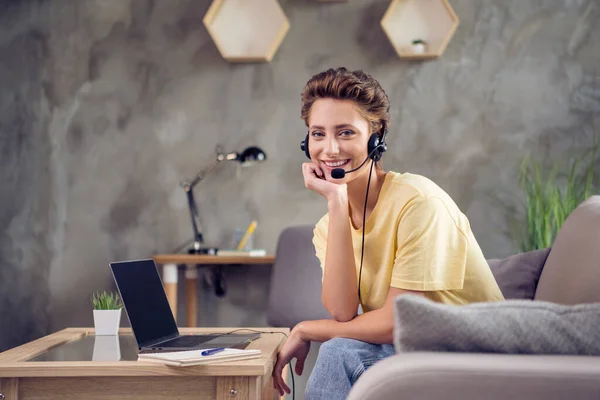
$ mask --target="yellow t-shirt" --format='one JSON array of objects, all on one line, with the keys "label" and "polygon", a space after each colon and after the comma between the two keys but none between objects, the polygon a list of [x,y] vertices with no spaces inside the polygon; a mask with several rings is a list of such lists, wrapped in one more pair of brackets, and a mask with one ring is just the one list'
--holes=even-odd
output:
[{"label": "yellow t-shirt", "polygon": [[[365,224],[365,247],[361,283],[362,308],[365,312],[380,308],[384,305],[390,286],[407,290],[424,291],[427,298],[438,302],[457,305],[476,302],[499,301],[504,299],[486,260],[470,228],[469,221],[446,192],[429,179],[417,174],[388,172],[385,177],[377,203]],[[329,218],[327,213],[315,226],[313,241],[317,255],[324,269]],[[360,266],[362,229],[356,230],[349,221],[352,235],[357,278]]]}]

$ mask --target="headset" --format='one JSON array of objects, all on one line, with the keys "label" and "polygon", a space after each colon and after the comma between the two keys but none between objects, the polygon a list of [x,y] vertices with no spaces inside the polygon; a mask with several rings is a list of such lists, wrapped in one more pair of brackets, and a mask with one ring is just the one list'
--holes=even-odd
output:
[{"label": "headset", "polygon": [[[359,272],[358,289],[358,293],[359,303],[362,303],[361,296],[361,281],[364,250],[365,225],[366,215],[366,211],[370,182],[374,163],[380,161],[385,151],[387,151],[387,145],[385,141],[387,134],[387,129],[384,121],[381,121],[382,125],[381,134],[376,132],[371,135],[368,142],[368,156],[357,168],[347,171],[341,168],[332,169],[331,174],[332,178],[337,179],[343,179],[346,174],[359,170],[370,158],[372,161],[367,184],[365,201],[364,205],[363,216],[362,243],[361,248],[361,259]],[[300,145],[301,149],[310,160],[312,160],[309,150],[309,135],[308,133]]]},{"label": "headset", "polygon": [[[387,149],[387,145],[385,141],[387,134],[387,130],[383,121],[382,122],[383,126],[380,134],[376,132],[371,135],[368,142],[368,155],[364,162],[358,167],[352,170],[346,171],[341,168],[339,168],[332,170],[332,177],[335,179],[342,179],[345,175],[347,173],[353,172],[361,168],[369,158],[376,162],[380,161],[384,153]],[[310,155],[309,146],[309,135],[308,133],[300,145],[301,149],[305,154],[308,159],[312,160]]]}]

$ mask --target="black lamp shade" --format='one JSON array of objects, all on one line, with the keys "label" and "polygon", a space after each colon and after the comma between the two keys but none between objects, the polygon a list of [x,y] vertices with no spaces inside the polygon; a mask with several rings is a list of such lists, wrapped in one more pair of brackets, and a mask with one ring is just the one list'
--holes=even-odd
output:
[{"label": "black lamp shade", "polygon": [[266,160],[266,153],[261,149],[255,146],[252,146],[247,148],[239,154],[238,159],[240,163],[248,165]]}]

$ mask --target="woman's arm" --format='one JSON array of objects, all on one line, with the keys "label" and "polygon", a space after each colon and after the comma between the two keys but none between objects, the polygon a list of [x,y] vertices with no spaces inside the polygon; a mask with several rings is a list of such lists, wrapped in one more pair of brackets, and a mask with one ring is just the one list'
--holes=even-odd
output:
[{"label": "woman's arm", "polygon": [[341,190],[336,194],[328,197],[329,224],[328,228],[325,264],[322,286],[322,303],[335,321],[344,322],[352,320],[356,315],[359,303],[355,261],[350,227],[347,190]]},{"label": "woman's arm", "polygon": [[297,334],[303,341],[311,341],[324,342],[333,338],[340,337],[354,339],[370,343],[381,344],[391,344],[393,340],[394,314],[394,298],[400,295],[407,294],[411,294],[423,296],[423,292],[411,291],[390,287],[385,303],[383,307],[360,315],[348,322],[340,322],[332,320],[325,320],[305,321],[300,323],[293,329],[292,334]]},{"label": "woman's arm", "polygon": [[347,185],[330,182],[322,178],[323,172],[319,166],[313,163],[303,163],[303,174],[306,187],[322,195],[328,201],[329,220],[324,267],[324,273],[322,285],[322,303],[333,318],[338,321],[348,321],[355,317],[358,307],[358,291],[352,239],[350,227]]}]

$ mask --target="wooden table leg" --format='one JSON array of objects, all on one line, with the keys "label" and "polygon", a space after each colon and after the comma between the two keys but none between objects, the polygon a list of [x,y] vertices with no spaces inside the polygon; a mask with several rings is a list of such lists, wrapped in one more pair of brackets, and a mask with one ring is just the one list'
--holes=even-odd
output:
[{"label": "wooden table leg", "polygon": [[178,292],[177,288],[178,284],[178,270],[176,264],[163,264],[163,283],[166,295],[173,315],[176,321],[177,319],[177,297]]},{"label": "wooden table leg", "polygon": [[197,327],[197,306],[198,302],[197,295],[197,285],[198,271],[195,265],[188,265],[185,272],[186,286],[186,322],[188,327]]},{"label": "wooden table leg", "polygon": [[260,398],[264,400],[275,400],[284,399],[284,397],[280,397],[278,392],[273,388],[273,381],[272,377],[268,376],[270,377],[263,377],[263,378],[266,382],[266,383],[262,389],[261,392]]},{"label": "wooden table leg", "polygon": [[0,380],[0,398],[6,400],[18,400],[19,396],[19,378],[4,378]]}]

